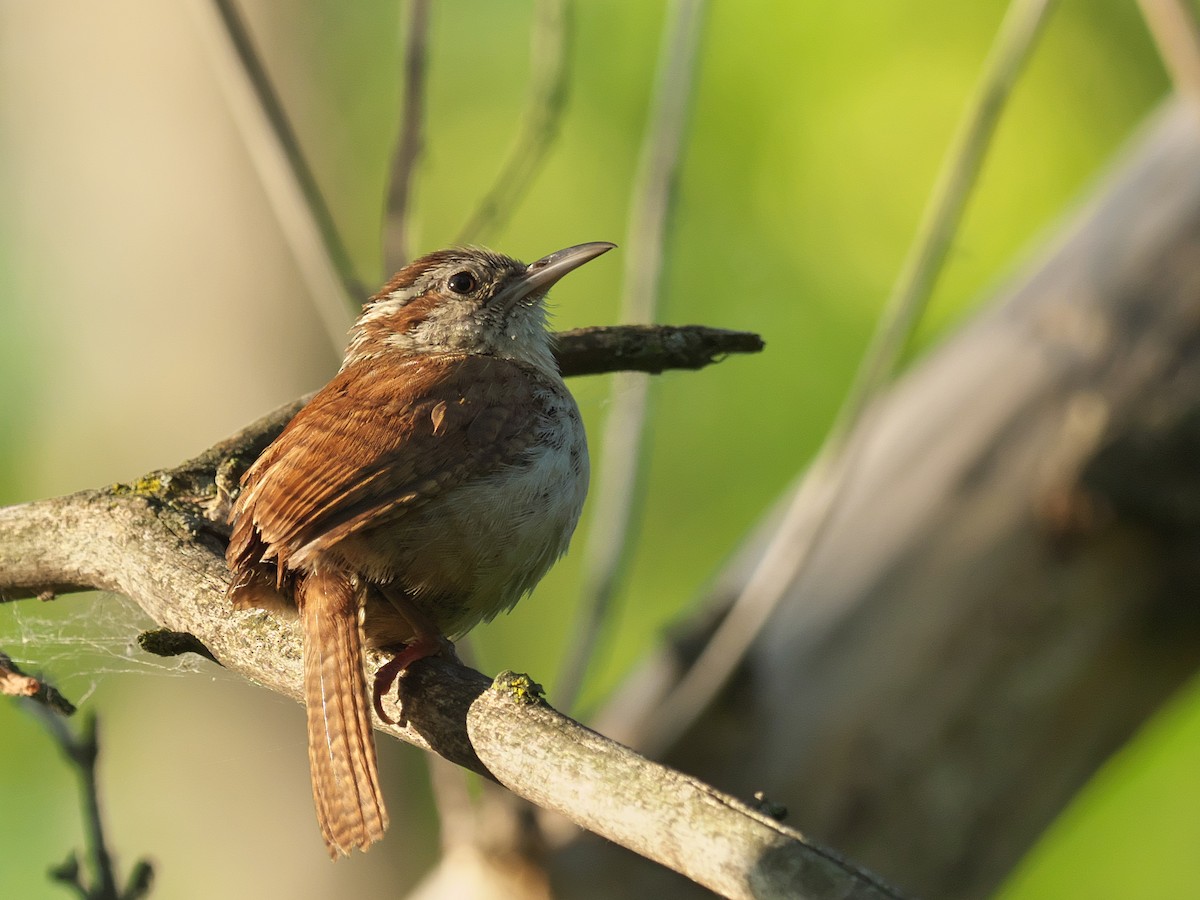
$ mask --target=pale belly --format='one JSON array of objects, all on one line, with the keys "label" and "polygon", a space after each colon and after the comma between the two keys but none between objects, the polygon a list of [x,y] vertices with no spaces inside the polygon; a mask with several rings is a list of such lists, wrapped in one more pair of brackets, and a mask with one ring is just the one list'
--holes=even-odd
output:
[{"label": "pale belly", "polygon": [[[454,638],[510,607],[532,589],[567,548],[579,518],[588,487],[589,465],[583,427],[573,407],[564,418],[571,426],[555,430],[557,441],[537,444],[513,464],[447,492],[442,498],[384,527],[351,538],[339,549],[365,578],[395,595],[401,588],[406,602],[447,637]],[[389,635],[376,643],[390,643],[405,639],[402,622],[371,622],[371,618],[390,619],[389,610],[372,608],[367,609],[367,631]]]}]

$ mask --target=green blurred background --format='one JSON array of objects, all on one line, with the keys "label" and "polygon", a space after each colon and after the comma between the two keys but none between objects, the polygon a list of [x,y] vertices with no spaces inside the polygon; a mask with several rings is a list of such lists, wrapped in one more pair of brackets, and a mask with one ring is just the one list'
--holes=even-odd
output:
[{"label": "green blurred background", "polygon": [[[218,90],[192,5],[126,0],[29,3],[0,0],[0,501],[6,504],[130,478],[190,456],[265,411],[321,384],[338,365]],[[647,495],[636,560],[588,684],[584,703],[595,703],[693,602],[747,529],[819,446],[909,242],[930,186],[1004,10],[1001,1],[712,2],[669,244],[661,320],[755,330],[768,340],[764,355],[655,379]],[[401,893],[433,860],[437,844],[420,753],[391,745],[381,754],[395,830],[382,851],[329,867],[311,819],[300,708],[201,664],[150,665],[129,645],[141,621],[119,598],[92,595],[0,607],[0,647],[45,672],[102,718],[104,792],[112,842],[125,869],[141,854],[158,862],[158,896],[326,896],[355,887]],[[919,341],[928,346],[1040,243],[1169,88],[1134,2],[1079,0],[1062,3],[1015,94]],[[380,220],[400,93],[400,9],[395,2],[256,1],[243,6],[364,283],[381,281]],[[1005,890],[1007,898],[1177,896],[1199,892],[1200,688],[1192,687],[1103,770],[1036,848]],[[527,259],[582,240],[622,240],[664,14],[661,3],[610,0],[577,5],[568,112],[546,166],[491,246]],[[435,4],[430,52],[427,143],[416,183],[417,250],[450,244],[508,154],[529,74],[530,2]],[[62,896],[43,873],[82,841],[73,782],[38,725],[10,701],[0,706],[0,897]],[[531,671],[553,692],[580,575],[578,549],[515,612],[472,635],[482,668]],[[557,324],[564,328],[615,321],[621,261],[619,251],[575,274],[555,292]],[[610,399],[606,377],[573,382],[596,449]]]}]

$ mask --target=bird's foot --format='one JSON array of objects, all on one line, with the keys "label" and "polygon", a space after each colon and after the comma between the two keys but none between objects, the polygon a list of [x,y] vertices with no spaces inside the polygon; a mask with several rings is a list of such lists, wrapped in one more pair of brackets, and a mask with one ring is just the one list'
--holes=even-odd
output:
[{"label": "bird's foot", "polygon": [[[437,655],[448,655],[454,657],[453,643],[439,635],[418,637],[408,643],[387,662],[376,671],[373,689],[373,703],[375,711],[381,720],[388,724],[395,724],[395,720],[385,713],[382,703],[383,697],[389,692],[401,673],[405,671],[412,663],[424,658]],[[399,702],[399,690],[397,690],[397,701]]]}]

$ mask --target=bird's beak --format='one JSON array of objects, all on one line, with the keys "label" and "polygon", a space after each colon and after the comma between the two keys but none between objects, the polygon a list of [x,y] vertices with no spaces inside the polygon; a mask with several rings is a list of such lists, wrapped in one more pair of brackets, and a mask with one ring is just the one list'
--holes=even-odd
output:
[{"label": "bird's beak", "polygon": [[505,310],[511,309],[524,299],[544,293],[562,277],[587,262],[614,248],[615,244],[608,242],[591,242],[566,248],[550,254],[528,265],[525,271],[502,289],[492,300],[492,305],[498,305]]}]

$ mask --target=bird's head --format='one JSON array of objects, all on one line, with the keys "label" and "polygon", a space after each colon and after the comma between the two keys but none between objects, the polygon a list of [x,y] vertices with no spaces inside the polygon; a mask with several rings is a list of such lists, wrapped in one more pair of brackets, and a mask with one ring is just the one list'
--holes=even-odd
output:
[{"label": "bird's head", "polygon": [[462,352],[498,356],[524,361],[549,372],[556,372],[547,328],[545,299],[549,288],[567,273],[616,246],[606,242],[592,242],[563,249],[527,265],[515,259],[480,248],[460,248],[436,251],[405,266],[365,305],[356,325],[343,367],[391,353],[414,355]]}]

